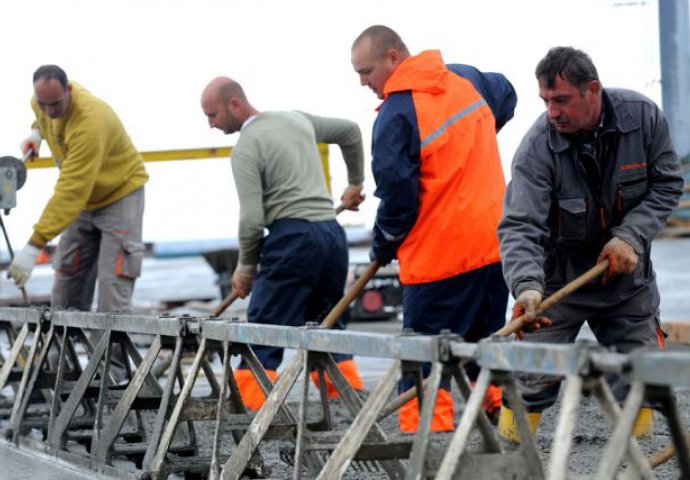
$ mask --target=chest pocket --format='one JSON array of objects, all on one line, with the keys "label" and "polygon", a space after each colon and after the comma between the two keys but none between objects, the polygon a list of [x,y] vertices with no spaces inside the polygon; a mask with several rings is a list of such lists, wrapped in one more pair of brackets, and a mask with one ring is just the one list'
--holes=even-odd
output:
[{"label": "chest pocket", "polygon": [[640,203],[647,193],[648,189],[648,182],[646,177],[625,182],[618,185],[616,193],[616,207],[615,209],[618,222],[622,221],[623,218],[629,211]]},{"label": "chest pocket", "polygon": [[559,210],[558,211],[558,230],[559,242],[569,246],[586,238],[586,224],[587,204],[585,198],[570,198],[568,199],[558,199]]}]

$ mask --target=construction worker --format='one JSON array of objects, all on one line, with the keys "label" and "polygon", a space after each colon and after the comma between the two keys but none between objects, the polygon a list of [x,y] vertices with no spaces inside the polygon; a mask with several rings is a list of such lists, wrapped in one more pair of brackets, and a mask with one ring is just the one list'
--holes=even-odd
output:
[{"label": "construction worker", "polygon": [[[603,88],[592,60],[586,53],[569,47],[554,47],[538,64],[535,72],[541,97],[547,108],[526,134],[513,159],[512,178],[507,190],[503,218],[499,227],[505,280],[516,299],[512,318],[525,314],[529,327],[518,332],[518,337],[531,342],[572,343],[586,320],[600,343],[624,353],[641,346],[664,346],[664,336],[659,323],[659,294],[650,258],[651,242],[663,227],[681,195],[683,184],[680,162],[672,144],[666,119],[658,107],[644,95],[628,90]],[[534,375],[519,375],[518,382],[529,413],[532,429],[536,431],[542,411],[557,400],[561,379]],[[610,262],[602,281],[590,282],[545,312],[546,319],[535,319],[535,311],[542,300],[604,259]],[[519,441],[512,410],[505,404],[499,423],[499,433],[506,439]],[[636,436],[651,434],[652,409],[643,408],[635,429]],[[622,402],[630,386],[619,376],[611,384],[615,397]]]},{"label": "construction worker", "polygon": [[[403,327],[422,334],[437,334],[446,328],[472,342],[489,335],[505,324],[508,291],[502,277],[496,228],[500,219],[505,183],[495,134],[512,116],[516,101],[515,90],[502,74],[481,72],[467,65],[445,65],[439,51],[428,51],[412,56],[398,34],[388,27],[377,25],[365,29],[352,44],[351,61],[362,85],[367,86],[382,100],[373,130],[372,166],[379,203],[373,234],[372,257],[385,265],[397,257],[403,286]],[[444,382],[438,396],[432,427],[436,431],[453,430],[453,405],[448,383]],[[403,432],[415,432],[418,426],[419,407],[415,398],[400,409],[400,427]],[[493,387],[487,398],[485,410],[499,412],[500,390]],[[406,391],[413,383],[404,379],[399,388]]]},{"label": "construction worker", "polygon": [[[360,129],[354,122],[343,119],[320,117],[297,111],[276,111],[260,112],[250,104],[240,84],[228,77],[217,77],[208,84],[201,95],[201,105],[211,127],[229,134],[240,131],[240,137],[232,152],[232,168],[240,204],[239,241],[239,261],[233,276],[233,288],[242,299],[252,293],[247,313],[249,322],[275,325],[302,326],[307,322],[320,321],[342,297],[348,269],[348,249],[344,231],[336,220],[331,197],[327,188],[317,143],[334,143],[339,145],[346,163],[349,183],[341,198],[342,206],[355,211],[363,200],[363,148]],[[244,359],[234,373],[245,405],[252,409],[260,409],[265,397]],[[266,346],[254,346],[254,351],[271,379],[277,379],[277,369],[283,359],[283,349]],[[361,390],[363,386],[356,364],[350,355],[333,355],[340,369],[354,389]],[[338,396],[333,386],[328,384],[329,396]],[[268,234],[264,239],[264,228],[268,228]]]},{"label": "construction worker", "polygon": [[[51,307],[91,310],[97,279],[98,283],[97,311],[106,312],[129,312],[136,278],[140,276],[143,256],[142,227],[144,204],[144,184],[149,180],[142,157],[132,143],[120,120],[110,106],[73,81],[69,81],[63,69],[55,65],[43,65],[33,75],[34,94],[31,105],[36,117],[31,134],[21,145],[22,152],[38,155],[41,140],[46,139],[54,160],[60,171],[54,192],[43,211],[26,246],[15,257],[8,268],[8,274],[18,286],[23,286],[29,278],[43,247],[60,234],[57,252],[53,260],[56,275],[51,297]],[[113,351],[111,372],[117,381],[124,379],[125,371],[123,353],[117,348]],[[93,333],[92,341],[101,336]]]}]

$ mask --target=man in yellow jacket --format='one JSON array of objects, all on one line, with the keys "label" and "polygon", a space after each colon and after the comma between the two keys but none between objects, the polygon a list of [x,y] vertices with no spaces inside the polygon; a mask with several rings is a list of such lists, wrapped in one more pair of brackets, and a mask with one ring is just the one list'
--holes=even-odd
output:
[{"label": "man in yellow jacket", "polygon": [[131,311],[131,300],[135,279],[140,275],[144,246],[142,242],[142,224],[144,204],[144,184],[149,180],[142,157],[133,145],[121,122],[110,106],[74,82],[68,81],[66,73],[57,65],[43,65],[33,75],[34,93],[31,104],[36,116],[31,135],[22,143],[22,153],[30,151],[37,156],[41,139],[46,140],[60,172],[53,194],[43,211],[26,246],[16,255],[9,268],[8,274],[19,287],[27,282],[41,250],[51,239],[61,235],[54,262],[56,276],[51,298],[51,307],[91,310],[96,283],[98,279],[98,294],[97,311]]}]

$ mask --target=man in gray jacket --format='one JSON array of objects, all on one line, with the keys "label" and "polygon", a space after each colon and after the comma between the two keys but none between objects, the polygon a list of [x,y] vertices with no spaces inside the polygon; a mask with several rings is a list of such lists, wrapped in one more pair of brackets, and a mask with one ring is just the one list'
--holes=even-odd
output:
[{"label": "man in gray jacket", "polygon": [[[233,276],[233,289],[243,298],[253,292],[247,312],[249,322],[277,325],[301,326],[310,321],[320,321],[343,296],[348,267],[348,250],[344,231],[336,220],[332,199],[327,188],[317,143],[334,143],[339,145],[346,163],[349,183],[341,198],[342,207],[356,211],[365,197],[362,193],[364,153],[360,129],[355,122],[339,118],[319,117],[296,111],[282,112],[274,111],[260,112],[250,104],[241,86],[229,77],[218,77],[210,82],[202,94],[201,105],[211,127],[220,129],[227,134],[241,132],[232,154],[232,169],[240,204],[239,239],[239,261]],[[234,373],[243,401],[248,408],[257,409],[264,403],[265,396],[244,360]],[[254,351],[270,377],[275,380],[283,355],[281,347],[255,346]],[[364,388],[352,355],[333,355],[340,369],[355,390]],[[338,396],[327,376],[326,381],[329,396]],[[319,376],[311,375],[317,385]],[[264,239],[264,228],[270,232]]]},{"label": "man in gray jacket", "polygon": [[[671,141],[667,122],[659,108],[651,100],[634,91],[603,88],[590,57],[583,52],[569,47],[555,47],[539,62],[535,73],[546,109],[526,134],[514,157],[499,233],[505,280],[516,299],[512,319],[525,314],[530,326],[516,335],[530,342],[572,343],[586,320],[600,343],[623,353],[642,346],[664,346],[664,335],[659,326],[659,294],[650,258],[651,243],[676,205],[683,186],[680,163]],[[532,428],[536,431],[541,411],[556,402],[560,383],[557,379],[534,375],[520,375],[519,385],[528,409]],[[604,259],[611,263],[602,280],[594,280],[544,313],[549,320],[535,318],[535,311],[543,298],[551,294]],[[498,429],[504,438],[519,441],[512,412],[508,404],[501,413]],[[637,436],[650,433],[652,410],[646,407],[638,417]],[[621,377],[611,383],[616,399],[623,401],[629,386]]]}]

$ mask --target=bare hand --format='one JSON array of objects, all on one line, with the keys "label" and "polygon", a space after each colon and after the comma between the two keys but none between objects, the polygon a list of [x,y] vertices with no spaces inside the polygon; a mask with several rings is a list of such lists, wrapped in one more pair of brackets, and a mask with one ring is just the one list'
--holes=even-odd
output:
[{"label": "bare hand", "polygon": [[233,288],[237,294],[239,298],[246,298],[250,293],[252,289],[254,280],[256,275],[252,273],[243,272],[236,270],[233,275],[232,282]]},{"label": "bare hand", "polygon": [[359,205],[364,201],[366,196],[362,193],[363,187],[360,186],[348,185],[341,196],[341,204],[345,209],[353,211],[359,211]]}]

